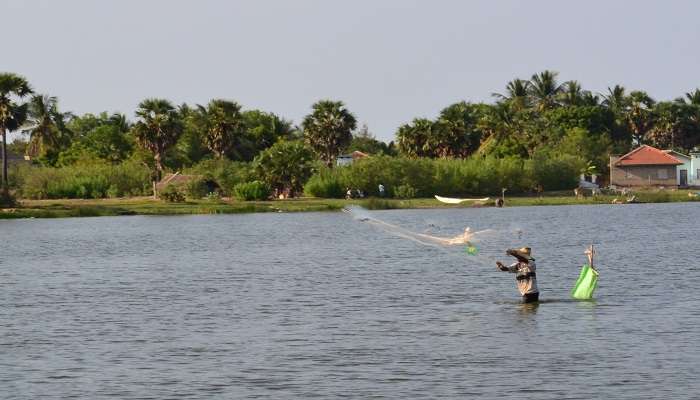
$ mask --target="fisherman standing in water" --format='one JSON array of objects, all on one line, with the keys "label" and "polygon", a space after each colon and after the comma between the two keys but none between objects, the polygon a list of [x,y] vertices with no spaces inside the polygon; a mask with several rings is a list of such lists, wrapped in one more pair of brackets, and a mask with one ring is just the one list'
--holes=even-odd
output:
[{"label": "fisherman standing in water", "polygon": [[516,257],[517,261],[510,266],[506,266],[500,262],[496,262],[498,268],[502,271],[512,272],[516,274],[516,281],[517,287],[522,296],[523,303],[530,303],[538,301],[539,293],[537,286],[536,275],[536,270],[535,259],[531,257],[531,249],[527,246],[520,249],[507,249],[506,254]]}]

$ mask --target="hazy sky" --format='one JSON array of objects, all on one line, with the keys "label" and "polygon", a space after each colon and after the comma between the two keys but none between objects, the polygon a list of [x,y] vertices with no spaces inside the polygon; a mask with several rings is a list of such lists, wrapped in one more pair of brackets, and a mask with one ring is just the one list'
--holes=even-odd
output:
[{"label": "hazy sky", "polygon": [[491,101],[491,92],[501,92],[508,81],[516,77],[526,78],[546,68],[560,72],[560,80],[578,79],[586,89],[601,92],[615,84],[648,91],[657,100],[671,99],[700,86],[700,1],[455,1],[365,0],[340,1],[302,0],[254,1],[108,0],[0,0],[0,28],[3,33],[0,69],[25,75],[38,92],[58,96],[63,110],[77,112],[124,111],[131,119],[138,102],[147,97],[165,97],[177,103],[204,103],[213,98],[236,99],[243,107],[267,110],[299,123],[314,101],[324,98],[341,100],[379,139],[391,140],[397,127],[417,117],[433,117],[444,107],[456,101]]}]

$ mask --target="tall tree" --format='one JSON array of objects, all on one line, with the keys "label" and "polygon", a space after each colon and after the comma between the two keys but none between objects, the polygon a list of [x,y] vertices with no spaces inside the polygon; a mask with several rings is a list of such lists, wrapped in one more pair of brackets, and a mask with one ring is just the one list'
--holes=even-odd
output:
[{"label": "tall tree", "polygon": [[[205,142],[207,146],[213,153],[216,158],[221,159],[225,157],[227,153],[231,152],[236,153],[236,144],[240,143],[245,132],[245,127],[240,105],[235,102],[221,99],[214,99],[209,102],[207,106],[197,105],[197,112],[195,115],[206,132],[205,138]],[[237,158],[241,158],[239,153]]]},{"label": "tall tree", "polygon": [[56,165],[70,165],[80,161],[92,161],[96,159],[104,160],[113,163],[118,163],[129,157],[133,149],[133,137],[128,134],[131,129],[131,125],[124,114],[103,112],[98,115],[88,114],[71,117],[66,126],[67,135],[62,135],[62,137],[70,136],[70,146],[60,152],[57,161]]},{"label": "tall tree", "polygon": [[26,154],[34,158],[42,158],[44,162],[54,165],[61,147],[67,147],[70,143],[69,133],[66,127],[66,120],[72,115],[69,113],[63,113],[58,110],[58,101],[56,97],[45,95],[34,95],[28,103],[27,118],[28,119],[22,132],[29,135],[29,144],[26,150]]},{"label": "tall tree", "polygon": [[538,74],[534,74],[531,78],[529,88],[529,93],[532,103],[536,106],[539,111],[543,111],[557,105],[557,98],[562,90],[562,86],[557,81],[557,72],[546,70]]},{"label": "tall tree", "polygon": [[7,167],[7,132],[16,130],[22,125],[26,117],[26,106],[16,103],[15,98],[20,99],[32,93],[32,89],[25,78],[13,73],[0,73],[0,133],[2,136],[2,189],[3,197],[7,198],[9,187]]},{"label": "tall tree", "polygon": [[515,109],[508,103],[499,103],[487,109],[484,115],[479,121],[478,125],[484,134],[479,148],[476,154],[492,154],[499,156],[518,155],[524,157],[528,157],[528,150],[526,144],[528,141],[525,133],[527,122],[535,112],[530,110],[525,110],[519,111]]},{"label": "tall tree", "polygon": [[646,134],[645,139],[646,141],[656,147],[664,148],[681,149],[688,151],[698,144],[700,140],[700,107],[696,105],[678,102],[659,102],[653,108],[655,120],[653,125]]},{"label": "tall tree", "polygon": [[333,167],[335,160],[342,150],[348,146],[352,139],[352,132],[356,127],[356,119],[347,109],[342,102],[338,101],[323,100],[316,103],[312,106],[313,112],[305,117],[302,123],[305,139],[309,145],[313,148],[329,168]]},{"label": "tall tree", "polygon": [[515,78],[506,85],[506,94],[496,93],[492,93],[492,96],[496,98],[500,101],[509,103],[515,110],[522,110],[530,107],[530,100],[529,96],[530,90],[530,81]]},{"label": "tall tree", "polygon": [[655,121],[652,107],[654,106],[655,102],[646,92],[640,91],[631,91],[629,98],[629,106],[626,113],[626,119],[634,141],[636,145],[641,145],[645,136],[653,126]]},{"label": "tall tree", "polygon": [[249,148],[244,150],[243,159],[247,161],[253,159],[259,152],[268,148],[280,139],[284,139],[293,140],[293,128],[291,122],[279,117],[273,113],[264,112],[259,110],[247,110],[242,113],[246,131],[245,137]]},{"label": "tall tree", "polygon": [[626,90],[622,85],[616,85],[607,89],[607,93],[601,95],[603,100],[600,104],[610,110],[615,115],[615,127],[611,132],[611,136],[615,144],[618,151],[624,153],[630,149],[632,138],[632,134],[628,120],[628,114],[630,110],[630,99],[627,95]]},{"label": "tall tree", "polygon": [[360,151],[369,154],[380,154],[393,155],[392,150],[387,143],[379,140],[369,131],[367,124],[363,124],[362,126],[353,136],[352,142],[348,148],[348,151]]},{"label": "tall tree", "polygon": [[396,133],[397,143],[399,152],[404,155],[410,157],[427,157],[432,156],[435,149],[430,147],[436,142],[430,138],[434,136],[435,125],[433,121],[423,118],[416,118],[409,124],[405,124],[399,127]]},{"label": "tall tree", "polygon": [[603,100],[602,105],[610,108],[613,112],[618,113],[623,113],[628,106],[629,102],[627,97],[625,88],[620,85],[616,85],[612,88],[608,87],[607,94],[603,94]]},{"label": "tall tree", "polygon": [[437,156],[442,157],[467,157],[477,150],[479,147],[482,136],[482,132],[478,127],[478,122],[483,115],[482,105],[477,105],[464,102],[460,102],[451,105],[442,110],[437,121],[438,127],[437,131],[442,142],[439,146],[441,150]]},{"label": "tall tree", "polygon": [[694,91],[686,93],[685,96],[689,104],[696,105],[700,106],[700,89],[696,88]]},{"label": "tall tree", "polygon": [[312,150],[299,140],[291,141],[281,140],[262,152],[254,159],[253,166],[258,176],[275,190],[277,195],[285,193],[292,197],[301,192],[304,185],[314,171],[314,155]]},{"label": "tall tree", "polygon": [[583,105],[585,92],[577,81],[573,80],[564,83],[560,92],[559,99],[562,105],[567,106],[576,106]]},{"label": "tall tree", "polygon": [[163,170],[163,159],[166,151],[176,143],[183,130],[183,126],[180,115],[172,103],[164,99],[151,98],[142,101],[139,105],[136,113],[138,120],[133,127],[133,133],[138,144],[153,155],[154,169],[152,174],[154,191],[154,197],[156,197],[155,184],[161,179]]}]

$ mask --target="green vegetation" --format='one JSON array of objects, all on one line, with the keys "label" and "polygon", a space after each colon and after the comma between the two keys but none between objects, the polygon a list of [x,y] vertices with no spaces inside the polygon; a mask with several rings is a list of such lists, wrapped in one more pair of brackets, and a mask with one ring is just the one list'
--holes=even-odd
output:
[{"label": "green vegetation", "polygon": [[0,134],[2,137],[2,144],[0,157],[2,157],[2,178],[0,184],[0,205],[14,205],[14,198],[9,192],[8,162],[7,159],[7,132],[19,129],[24,123],[26,119],[27,105],[17,103],[24,97],[32,93],[32,90],[25,78],[12,73],[0,73]]},{"label": "green vegetation", "polygon": [[166,151],[175,144],[183,129],[180,115],[169,101],[164,99],[146,99],[140,103],[136,114],[139,119],[133,128],[134,136],[138,144],[153,155],[154,166],[152,176],[154,186],[161,179],[164,168],[163,162]]},{"label": "green vegetation", "polygon": [[234,195],[236,199],[245,201],[258,200],[265,200],[269,198],[271,192],[270,187],[266,183],[256,180],[256,181],[240,183],[234,187]]},{"label": "green vegetation", "polygon": [[26,166],[17,170],[16,177],[18,184],[18,194],[23,198],[31,199],[88,198],[94,198],[137,196],[144,195],[150,191],[150,174],[143,166],[135,162],[126,162],[115,165],[103,162],[95,162],[87,164],[80,164],[59,168]]},{"label": "green vegetation", "polygon": [[[5,144],[7,132],[20,131],[24,136],[7,146],[15,153],[29,156],[31,163],[3,167],[1,205],[11,206],[18,197],[27,208],[31,199],[109,199],[149,195],[165,171],[197,176],[178,189],[169,189],[160,197],[171,202],[133,204],[126,200],[55,210],[43,206],[37,213],[101,213],[188,212],[195,210],[230,212],[273,207],[261,200],[304,196],[343,199],[349,188],[371,198],[361,200],[369,208],[436,206],[435,202],[415,199],[439,195],[457,197],[498,196],[505,187],[513,205],[611,202],[607,196],[584,200],[561,197],[520,197],[573,189],[581,172],[606,177],[610,153],[623,153],[641,143],[688,152],[700,144],[700,88],[674,100],[657,102],[646,93],[614,85],[601,95],[586,90],[576,81],[559,82],[557,72],[543,71],[528,78],[509,81],[503,93],[494,93],[495,103],[458,102],[444,107],[434,119],[418,118],[397,128],[395,144],[378,141],[365,125],[357,130],[357,119],[340,100],[318,100],[298,127],[271,112],[245,109],[234,100],[214,99],[203,105],[175,105],[166,99],[150,98],[140,102],[133,123],[120,113],[74,115],[60,110],[57,97],[35,94],[25,78],[12,73],[0,73],[0,133]],[[336,209],[336,200],[295,201],[293,209]],[[671,201],[695,199],[688,197],[677,198],[674,192],[642,192],[639,201]],[[336,167],[338,155],[356,150],[370,155],[343,167]],[[385,186],[384,198],[376,199],[379,183]],[[243,199],[249,203],[229,202],[229,198]],[[128,204],[124,210],[113,204]]]},{"label": "green vegetation", "polygon": [[316,103],[312,106],[313,112],[309,115],[305,117],[302,123],[305,140],[317,153],[327,167],[332,168],[340,151],[348,147],[352,140],[352,132],[356,127],[356,118],[345,108],[343,103],[338,101],[323,100]]},{"label": "green vegetation", "polygon": [[158,194],[159,198],[169,203],[184,203],[186,199],[185,193],[179,189],[176,185],[168,185]]},{"label": "green vegetation", "polygon": [[[189,200],[182,202],[167,202],[142,197],[125,199],[51,200],[24,200],[20,208],[11,208],[0,210],[0,219],[25,218],[45,218],[95,216],[141,215],[232,214],[236,213],[269,212],[338,211],[349,205],[359,205],[370,210],[393,209],[450,208],[493,207],[493,200],[486,203],[452,205],[441,203],[433,198],[391,199],[372,198],[347,200],[341,199],[300,198],[269,201],[229,201],[218,199]],[[580,198],[573,197],[568,191],[545,193],[541,196],[506,197],[507,207],[559,205],[583,205],[610,204],[616,196],[608,195]],[[687,195],[694,192],[680,191],[644,191],[636,193],[639,200],[643,202],[673,202],[700,201],[700,197]],[[635,207],[638,205],[630,204],[623,207]]]},{"label": "green vegetation", "polygon": [[509,194],[523,194],[539,192],[538,188],[549,191],[567,189],[576,187],[579,171],[586,166],[581,159],[576,157],[559,155],[548,157],[539,155],[532,159],[484,157],[473,157],[466,159],[433,159],[423,158],[413,159],[400,157],[376,156],[358,160],[348,167],[332,169],[321,168],[307,183],[304,190],[307,195],[318,197],[345,197],[345,188],[359,189],[367,195],[378,196],[378,186],[383,183],[389,197],[409,198],[430,196],[436,194],[447,196],[468,196],[473,195],[486,196],[499,194],[502,188],[508,188]]}]

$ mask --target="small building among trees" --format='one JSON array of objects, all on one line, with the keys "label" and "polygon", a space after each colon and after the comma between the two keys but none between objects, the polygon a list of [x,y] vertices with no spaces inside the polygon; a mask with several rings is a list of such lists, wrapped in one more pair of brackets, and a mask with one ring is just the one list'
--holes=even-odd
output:
[{"label": "small building among trees", "polygon": [[358,151],[353,151],[352,153],[348,154],[339,155],[336,160],[337,166],[346,166],[352,164],[355,160],[363,158],[368,157],[368,154]]},{"label": "small building among trees", "polygon": [[678,167],[685,164],[673,155],[658,149],[647,145],[643,145],[622,156],[610,156],[610,184],[614,186],[633,187],[675,187],[679,186],[678,177]]}]

